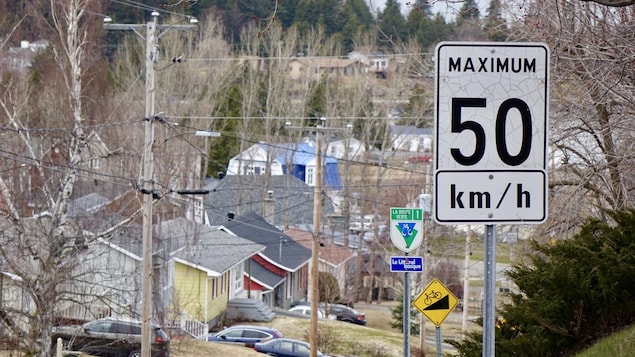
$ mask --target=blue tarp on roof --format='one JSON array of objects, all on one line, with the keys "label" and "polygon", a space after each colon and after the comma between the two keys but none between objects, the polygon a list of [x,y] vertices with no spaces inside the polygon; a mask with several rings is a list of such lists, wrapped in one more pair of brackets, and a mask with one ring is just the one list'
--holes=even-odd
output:
[{"label": "blue tarp on roof", "polygon": [[[289,173],[306,182],[306,165],[315,159],[316,152],[315,143],[284,143],[282,144],[276,144],[272,153],[273,159],[281,164],[284,173]],[[332,190],[342,190],[342,185],[338,167],[338,160],[332,157],[326,156],[323,159],[324,170],[323,175],[323,184],[325,188]],[[264,151],[271,148],[264,144],[260,144]]]}]

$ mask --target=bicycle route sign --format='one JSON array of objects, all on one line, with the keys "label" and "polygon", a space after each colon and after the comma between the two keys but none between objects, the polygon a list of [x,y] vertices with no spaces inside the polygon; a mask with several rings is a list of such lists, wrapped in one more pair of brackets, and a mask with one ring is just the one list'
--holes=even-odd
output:
[{"label": "bicycle route sign", "polygon": [[391,208],[390,231],[390,238],[395,247],[406,253],[413,251],[419,247],[423,240],[423,209],[419,208]]},{"label": "bicycle route sign", "polygon": [[547,217],[547,168],[549,47],[541,43],[443,42],[436,47],[435,110],[435,176],[434,219],[441,224],[543,223]]},{"label": "bicycle route sign", "polygon": [[439,327],[442,323],[458,304],[458,300],[452,292],[438,279],[434,278],[415,300],[413,301],[413,305],[434,324]]}]

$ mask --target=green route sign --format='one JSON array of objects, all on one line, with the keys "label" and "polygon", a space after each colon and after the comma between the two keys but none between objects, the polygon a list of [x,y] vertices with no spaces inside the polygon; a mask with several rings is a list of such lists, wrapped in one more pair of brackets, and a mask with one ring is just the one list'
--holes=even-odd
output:
[{"label": "green route sign", "polygon": [[393,244],[400,250],[407,253],[413,251],[419,247],[423,240],[423,209],[419,208],[391,208],[390,231],[390,237]]}]

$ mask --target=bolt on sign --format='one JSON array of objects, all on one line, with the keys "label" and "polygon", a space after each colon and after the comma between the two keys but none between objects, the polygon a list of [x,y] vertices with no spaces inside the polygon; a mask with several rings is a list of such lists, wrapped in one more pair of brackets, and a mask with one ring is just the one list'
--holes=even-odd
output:
[{"label": "bolt on sign", "polygon": [[458,300],[450,290],[438,279],[434,278],[418,297],[413,301],[413,305],[434,324],[439,327],[442,323],[458,304]]},{"label": "bolt on sign", "polygon": [[408,253],[418,248],[421,244],[423,240],[423,210],[420,208],[391,208],[390,231],[390,238],[395,247],[404,252]]}]

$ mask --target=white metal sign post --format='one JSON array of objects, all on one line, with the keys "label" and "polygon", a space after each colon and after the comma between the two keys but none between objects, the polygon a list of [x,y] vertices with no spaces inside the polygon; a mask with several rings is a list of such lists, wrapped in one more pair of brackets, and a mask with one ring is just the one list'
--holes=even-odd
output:
[{"label": "white metal sign post", "polygon": [[483,356],[494,356],[495,232],[494,224],[543,223],[547,217],[547,152],[549,49],[544,43],[489,43],[443,42],[436,46],[435,117],[435,180],[434,219],[441,224],[486,224],[485,265],[485,301],[483,341]]}]

